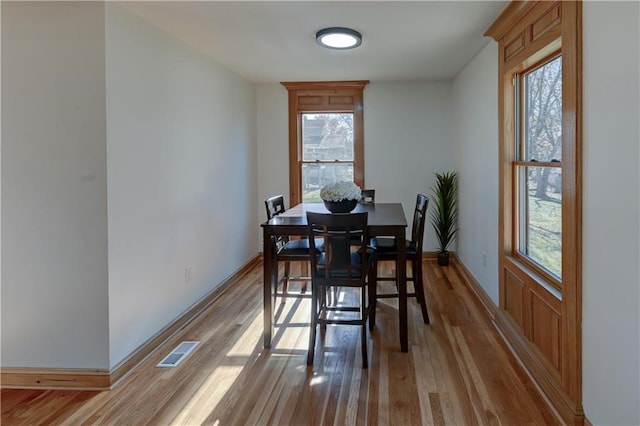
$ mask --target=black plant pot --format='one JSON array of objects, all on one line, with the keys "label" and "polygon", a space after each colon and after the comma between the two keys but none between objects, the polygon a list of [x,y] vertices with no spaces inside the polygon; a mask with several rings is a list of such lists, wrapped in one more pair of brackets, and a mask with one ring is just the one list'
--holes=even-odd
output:
[{"label": "black plant pot", "polygon": [[441,266],[448,266],[449,264],[449,252],[439,252],[437,256],[438,265]]},{"label": "black plant pot", "polygon": [[349,213],[354,210],[358,203],[358,199],[344,199],[340,201],[324,201],[325,207],[332,213]]}]

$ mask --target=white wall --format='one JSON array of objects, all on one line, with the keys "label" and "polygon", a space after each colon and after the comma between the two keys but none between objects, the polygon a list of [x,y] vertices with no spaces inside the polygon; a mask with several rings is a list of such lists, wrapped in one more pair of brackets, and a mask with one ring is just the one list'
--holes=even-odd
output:
[{"label": "white wall", "polygon": [[583,398],[585,413],[593,424],[640,425],[640,322],[639,267],[640,253],[639,140],[640,98],[639,75],[640,4],[636,2],[584,2],[583,7],[584,144],[583,295]]},{"label": "white wall", "polygon": [[104,42],[104,6],[99,3],[54,3],[2,2],[2,296],[2,367],[108,368],[107,247]]},{"label": "white wall", "polygon": [[[372,82],[364,90],[365,176],[366,187],[376,189],[376,202],[402,202],[410,228],[417,193],[422,193],[432,198],[431,188],[435,182],[434,173],[455,170],[454,152],[452,141],[452,86],[450,82]],[[436,251],[438,246],[432,226],[427,222],[425,228],[424,251]]]},{"label": "white wall", "polygon": [[[107,147],[108,176],[110,367],[114,366],[139,345],[183,312],[256,254],[258,219],[255,206],[257,196],[256,125],[256,101],[254,85],[188,48],[172,37],[151,26],[117,3],[107,3],[106,9]],[[192,282],[185,283],[185,267],[192,267]]]},{"label": "white wall", "polygon": [[[454,148],[451,142],[451,82],[372,82],[364,88],[365,187],[376,189],[376,202],[402,202],[409,221],[412,216],[417,193],[421,192],[431,197],[430,189],[434,182],[434,173],[454,169]],[[258,175],[259,185],[258,209],[260,222],[266,219],[263,202],[267,196],[282,193],[288,198],[289,183],[288,172],[288,100],[286,88],[279,84],[259,84],[258,89],[258,155],[260,159]],[[427,223],[424,250],[436,250],[437,245],[432,228]]]},{"label": "white wall", "polygon": [[[498,117],[498,44],[491,40],[488,45],[455,77],[453,84],[453,138],[456,148],[456,169],[459,174],[459,223],[460,231],[457,243],[457,255],[497,306],[499,302],[498,295]],[[482,254],[486,252],[486,264]]]},{"label": "white wall", "polygon": [[[266,213],[264,200],[271,196],[281,194],[285,196],[285,206],[289,207],[289,185],[288,160],[289,156],[288,147],[288,93],[286,88],[279,83],[266,83],[257,85],[257,155],[259,159],[257,168],[258,180],[257,215],[259,223],[266,221]],[[258,227],[258,251],[262,252],[262,232]]]}]

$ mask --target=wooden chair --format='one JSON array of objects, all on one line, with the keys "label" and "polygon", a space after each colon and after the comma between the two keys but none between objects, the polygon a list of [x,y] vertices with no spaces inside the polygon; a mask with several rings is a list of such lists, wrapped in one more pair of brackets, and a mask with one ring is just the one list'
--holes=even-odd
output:
[{"label": "wooden chair", "polygon": [[[368,231],[367,227],[368,213],[324,214],[307,212],[311,259],[312,295],[311,326],[307,359],[307,365],[313,364],[317,327],[319,323],[324,329],[327,324],[357,325],[361,327],[361,346],[363,368],[368,368],[366,325],[369,309],[367,302],[367,276],[370,263],[370,253],[365,243],[368,239]],[[347,302],[334,301],[331,305],[328,300],[328,293],[335,287],[345,288],[347,287],[359,289],[360,297],[359,305]],[[341,311],[357,312],[356,318],[349,319],[335,314]],[[316,244],[319,238],[324,244],[323,251],[319,251]],[[359,239],[360,247],[354,247],[352,243],[353,238]]]},{"label": "wooden chair", "polygon": [[[304,294],[307,288],[307,282],[310,281],[310,277],[290,277],[290,262],[294,261],[301,262],[306,262],[310,261],[310,247],[307,239],[298,239],[292,240],[287,236],[276,236],[273,241],[277,262],[284,262],[284,275],[282,279],[282,293],[277,293],[277,288],[280,282],[278,279],[278,267],[274,268],[276,276],[274,281],[276,284],[276,289],[274,289],[274,294],[281,297],[283,303],[288,295],[288,285],[290,281],[301,281],[301,293]],[[265,204],[268,220],[269,220],[285,211],[283,195],[276,195],[265,200]]]},{"label": "wooden chair", "polygon": [[[428,325],[430,321],[427,309],[423,284],[422,263],[422,253],[424,229],[429,199],[423,194],[418,193],[414,212],[411,233],[411,240],[406,242],[406,260],[411,262],[412,275],[407,277],[407,281],[412,281],[414,285],[414,292],[407,293],[407,297],[415,297],[420,305],[424,323]],[[370,328],[373,329],[375,322],[375,316],[376,300],[382,298],[399,298],[396,282],[396,292],[377,294],[377,281],[396,281],[396,277],[378,277],[377,261],[397,261],[397,246],[395,238],[371,238],[370,245],[373,249],[373,264],[370,273],[369,281],[371,298],[370,303]]]},{"label": "wooden chair", "polygon": [[375,189],[365,189],[361,191],[361,197],[359,201],[360,203],[369,204],[374,204],[375,202]]}]

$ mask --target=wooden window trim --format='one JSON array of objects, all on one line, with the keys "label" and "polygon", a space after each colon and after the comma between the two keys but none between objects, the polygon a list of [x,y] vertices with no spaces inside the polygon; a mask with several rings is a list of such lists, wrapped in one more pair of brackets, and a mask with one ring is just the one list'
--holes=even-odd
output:
[{"label": "wooden window trim", "polygon": [[290,206],[302,202],[301,174],[302,154],[301,127],[301,119],[302,113],[322,112],[344,112],[353,113],[354,127],[354,181],[360,188],[365,188],[364,173],[364,140],[363,109],[363,88],[369,83],[368,79],[358,81],[304,82],[281,82],[288,89],[289,107],[289,166]]},{"label": "wooden window trim", "polygon": [[[522,159],[525,148],[525,126],[521,124],[526,120],[524,108],[520,105],[515,106],[509,111],[505,109],[506,120],[516,120],[516,116],[521,126],[504,143],[512,143],[515,148],[517,144],[519,152],[514,152],[510,170],[513,189],[510,200],[512,207],[512,221],[510,225],[512,229],[511,242],[511,256],[519,263],[521,268],[527,268],[531,277],[536,277],[535,281],[546,289],[550,286],[562,293],[562,279],[556,276],[541,265],[537,263],[530,257],[520,251],[518,230],[519,226],[517,205],[519,200],[518,188],[520,188],[520,183],[515,181],[519,178],[518,167],[550,167],[563,169],[563,162],[556,162],[528,161]],[[512,72],[508,72],[518,79],[519,85],[505,88],[505,91],[513,91],[513,95],[508,94],[519,102],[523,102],[525,86],[524,82],[525,74],[557,58],[562,56],[561,44],[561,37],[552,41],[548,45],[531,52],[527,48],[523,53],[532,53],[529,58],[524,58],[521,64],[514,68]]]},{"label": "wooden window trim", "polygon": [[[582,100],[582,1],[512,1],[485,34],[494,38],[499,44],[499,203],[499,259],[500,309],[496,316],[496,324],[549,401],[566,424],[582,424],[584,417],[582,406],[582,355],[581,351],[582,291]],[[514,102],[512,83],[514,74],[527,69],[558,51],[563,55],[562,179],[563,209],[562,285],[560,290],[539,285],[537,273],[513,255],[514,185],[514,117],[510,107]],[[538,317],[542,305],[558,323],[557,357],[550,361],[549,353],[536,344],[541,328],[535,329],[542,323]],[[510,306],[522,307],[522,312],[509,313]]]}]

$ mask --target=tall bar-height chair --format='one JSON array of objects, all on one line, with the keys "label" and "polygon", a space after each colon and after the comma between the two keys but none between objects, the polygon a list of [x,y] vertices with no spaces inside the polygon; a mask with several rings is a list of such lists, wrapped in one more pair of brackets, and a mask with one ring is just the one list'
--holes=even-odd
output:
[{"label": "tall bar-height chair", "polygon": [[[406,241],[406,260],[411,262],[412,275],[406,277],[407,281],[413,281],[415,291],[407,293],[407,297],[415,297],[420,305],[424,323],[428,325],[430,321],[427,309],[423,284],[422,263],[422,253],[424,229],[429,200],[424,194],[418,194],[414,211],[410,240]],[[396,239],[387,237],[377,238],[371,238],[370,244],[374,251],[369,283],[370,289],[370,330],[375,326],[375,318],[376,300],[383,298],[395,298],[399,297],[396,284],[396,292],[377,294],[377,281],[396,281],[396,277],[378,277],[378,261],[397,261],[398,253]]]},{"label": "tall bar-height chair", "polygon": [[369,204],[374,204],[375,202],[375,189],[363,189],[361,192],[361,197],[359,201],[360,203]]},{"label": "tall bar-height chair", "polygon": [[[327,324],[356,325],[361,327],[362,368],[368,368],[366,321],[368,317],[369,307],[367,301],[367,276],[370,263],[369,252],[366,245],[368,234],[367,222],[369,213],[326,214],[307,212],[307,217],[311,259],[312,293],[311,325],[307,358],[307,365],[313,365],[316,340],[316,331],[318,324],[324,328]],[[357,306],[350,301],[338,301],[329,305],[327,294],[334,287],[359,289],[360,302]],[[354,319],[335,314],[342,311],[353,312]],[[319,251],[316,245],[319,238],[324,242],[324,251]],[[355,237],[360,240],[360,247],[354,247],[352,242]]]},{"label": "tall bar-height chair", "polygon": [[[310,277],[290,277],[290,262],[294,261],[301,262],[308,262],[310,259],[310,248],[307,238],[290,240],[288,236],[275,236],[273,242],[275,249],[276,262],[284,262],[284,274],[282,280],[282,293],[277,293],[277,288],[280,282],[278,278],[278,267],[274,268],[276,276],[274,281],[276,286],[274,290],[274,294],[281,297],[283,303],[288,295],[288,285],[290,281],[301,281],[301,293],[305,293],[307,288],[307,282],[310,281]],[[283,195],[276,195],[265,200],[265,204],[268,220],[269,220],[285,211]]]},{"label": "tall bar-height chair", "polygon": [[[358,202],[362,204],[374,204],[375,202],[375,189],[365,189],[361,190],[361,196]],[[358,239],[354,239],[353,244],[354,242],[354,246],[359,244],[359,240]]]}]

